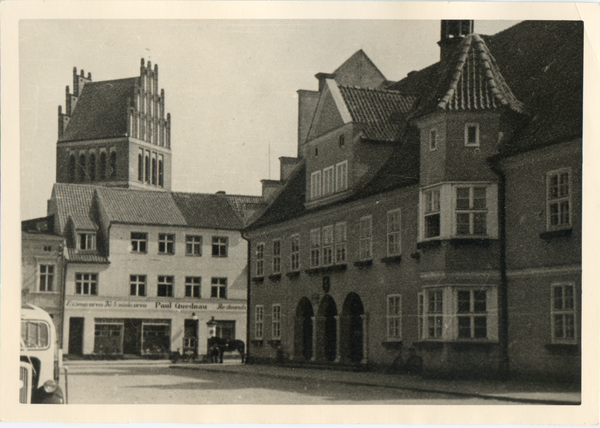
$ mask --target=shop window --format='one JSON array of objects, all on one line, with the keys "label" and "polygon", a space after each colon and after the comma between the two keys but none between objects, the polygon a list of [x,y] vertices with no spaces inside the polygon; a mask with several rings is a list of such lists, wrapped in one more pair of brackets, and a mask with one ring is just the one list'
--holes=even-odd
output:
[{"label": "shop window", "polygon": [[254,326],[255,326],[254,330],[255,334],[254,337],[258,340],[262,340],[263,338],[264,324],[264,309],[263,305],[256,305],[255,310],[255,321]]},{"label": "shop window", "polygon": [[139,232],[130,232],[131,246],[131,251],[137,253],[147,253],[147,233]]},{"label": "shop window", "polygon": [[257,277],[261,277],[264,276],[264,243],[258,243],[256,246],[256,270],[255,272]]},{"label": "shop window", "polygon": [[552,230],[571,227],[572,209],[571,199],[570,170],[568,168],[547,173],[547,229]]},{"label": "shop window", "polygon": [[327,226],[323,227],[322,232],[323,243],[322,246],[322,266],[329,266],[333,264],[333,255],[334,233],[334,228],[332,224],[331,226]]},{"label": "shop window", "polygon": [[473,123],[466,123],[465,126],[465,146],[470,147],[479,147],[480,143],[479,138],[479,124]]},{"label": "shop window", "polygon": [[281,339],[281,304],[274,304],[272,307],[272,339],[276,340]]},{"label": "shop window", "polygon": [[401,213],[400,209],[396,209],[387,213],[387,255],[392,256],[401,255]]},{"label": "shop window", "polygon": [[146,296],[146,275],[130,275],[130,296]]},{"label": "shop window", "polygon": [[202,256],[202,236],[192,235],[186,235],[186,255],[191,256]]},{"label": "shop window", "polygon": [[278,275],[281,271],[281,240],[278,239],[273,241],[273,258],[272,263],[273,273]]},{"label": "shop window", "polygon": [[310,231],[311,246],[311,250],[310,267],[318,267],[320,263],[321,239],[321,229],[314,229]]},{"label": "shop window", "polygon": [[348,177],[347,179],[348,171],[348,161],[344,161],[336,164],[336,192],[338,192],[346,190],[348,186]]},{"label": "shop window", "polygon": [[185,282],[185,297],[201,298],[201,277],[186,277]]},{"label": "shop window", "polygon": [[79,295],[98,295],[98,283],[97,274],[83,273],[75,273],[75,293]]},{"label": "shop window", "polygon": [[474,186],[460,186],[456,188],[456,209],[455,213],[456,217],[456,235],[487,235],[487,220],[486,187]]},{"label": "shop window", "polygon": [[387,295],[387,341],[397,341],[402,340],[402,316],[401,299],[401,295],[397,294]]},{"label": "shop window", "polygon": [[367,216],[360,219],[360,231],[359,254],[360,260],[368,260],[372,258],[372,216]]},{"label": "shop window", "polygon": [[344,222],[342,223],[337,223],[335,226],[335,253],[336,251],[335,259],[335,263],[339,263],[341,264],[346,263],[346,223]]},{"label": "shop window", "polygon": [[211,278],[211,298],[216,298],[227,299],[227,278]]},{"label": "shop window", "polygon": [[174,234],[159,234],[158,241],[158,254],[174,254],[175,236]]},{"label": "shop window", "polygon": [[94,233],[79,233],[78,236],[78,249],[81,250],[95,250],[96,248],[96,234]]},{"label": "shop window", "polygon": [[159,354],[163,354],[169,352],[170,348],[170,333],[171,329],[170,320],[144,320],[142,323],[142,340],[141,347],[142,353],[146,355]]},{"label": "shop window", "polygon": [[228,257],[228,237],[212,237],[212,257]]},{"label": "shop window", "polygon": [[122,346],[123,342],[123,323],[110,323],[98,322],[95,324],[94,341],[94,353],[99,354],[122,354],[123,352]]},{"label": "shop window", "polygon": [[560,284],[552,286],[552,304],[551,308],[552,330],[552,340],[556,343],[574,343],[576,340],[576,329],[575,300],[574,285],[570,284]]},{"label": "shop window", "polygon": [[291,245],[290,266],[290,270],[296,272],[294,271],[299,271],[300,267],[300,234],[295,234],[291,236]]},{"label": "shop window", "polygon": [[158,280],[157,295],[159,297],[173,297],[173,285],[174,281],[173,276],[158,276]]},{"label": "shop window", "polygon": [[216,336],[228,340],[235,340],[236,336],[235,331],[235,321],[230,321],[218,320],[216,327]]},{"label": "shop window", "polygon": [[50,292],[54,291],[53,286],[54,280],[55,266],[53,265],[43,264],[39,266],[39,292]]}]

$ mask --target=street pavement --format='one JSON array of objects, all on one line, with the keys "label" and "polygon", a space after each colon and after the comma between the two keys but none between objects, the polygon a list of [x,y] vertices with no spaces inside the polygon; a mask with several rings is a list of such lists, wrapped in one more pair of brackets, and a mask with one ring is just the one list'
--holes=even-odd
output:
[{"label": "street pavement", "polygon": [[[354,403],[359,402],[401,404],[530,404],[576,405],[581,403],[581,393],[577,387],[563,384],[520,381],[495,381],[430,379],[415,375],[377,373],[261,365],[244,365],[234,361],[227,361],[223,364],[200,364],[184,363],[172,364],[168,361],[129,360],[125,361],[75,361],[65,362],[69,375],[69,394],[71,403],[122,403],[139,404],[144,403],[217,404],[311,404]],[[95,394],[90,397],[86,388],[94,385]],[[119,388],[125,389],[126,395],[119,393]]]}]

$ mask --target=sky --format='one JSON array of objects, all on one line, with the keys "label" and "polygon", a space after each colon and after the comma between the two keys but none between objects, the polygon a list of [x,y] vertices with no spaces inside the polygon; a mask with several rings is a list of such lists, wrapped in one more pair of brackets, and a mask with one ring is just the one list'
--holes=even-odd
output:
[{"label": "sky", "polygon": [[[297,90],[317,90],[316,73],[333,71],[361,48],[389,80],[400,80],[411,71],[421,69],[439,60],[440,21],[362,20],[21,20],[19,26],[19,77],[21,220],[45,216],[56,172],[57,111],[59,105],[65,106],[65,86],[72,86],[72,67],[91,73],[93,82],[139,76],[140,59],[145,59],[159,66],[159,89],[164,88],[166,112],[171,113],[172,191],[261,195],[261,179],[279,179],[279,157],[297,155]],[[517,21],[475,21],[475,33],[494,34],[517,23]]]}]

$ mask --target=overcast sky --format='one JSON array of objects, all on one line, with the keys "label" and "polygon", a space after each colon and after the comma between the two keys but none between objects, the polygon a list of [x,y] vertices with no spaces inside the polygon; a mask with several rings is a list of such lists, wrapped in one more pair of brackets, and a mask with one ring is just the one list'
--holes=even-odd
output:
[{"label": "overcast sky", "polygon": [[[99,81],[139,76],[140,58],[159,65],[159,88],[165,88],[166,110],[172,117],[172,190],[211,193],[224,189],[229,194],[261,194],[260,179],[279,179],[279,157],[297,155],[297,89],[317,90],[317,81],[314,76],[317,72],[332,72],[356,51],[362,48],[389,81],[402,79],[409,71],[421,69],[437,61],[439,56],[440,21],[342,20],[162,20],[22,20],[19,26],[21,186],[21,220],[46,216],[46,201],[50,198],[56,170],[57,108],[65,105],[65,86],[72,86],[72,68],[92,73],[92,81]],[[517,21],[475,21],[475,32],[494,35]]]}]

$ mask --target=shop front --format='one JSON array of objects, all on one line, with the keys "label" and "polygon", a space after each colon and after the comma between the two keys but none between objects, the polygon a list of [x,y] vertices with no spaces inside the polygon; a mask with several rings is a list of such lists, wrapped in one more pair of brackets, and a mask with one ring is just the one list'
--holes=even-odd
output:
[{"label": "shop front", "polygon": [[245,340],[246,302],[239,301],[195,303],[174,301],[146,301],[82,299],[67,299],[65,303],[65,336],[68,340],[64,348],[66,354],[85,355],[131,355],[163,357],[171,352],[191,350],[201,355],[206,353],[209,334],[207,324],[211,322],[216,323],[216,335],[228,339]]}]

